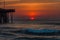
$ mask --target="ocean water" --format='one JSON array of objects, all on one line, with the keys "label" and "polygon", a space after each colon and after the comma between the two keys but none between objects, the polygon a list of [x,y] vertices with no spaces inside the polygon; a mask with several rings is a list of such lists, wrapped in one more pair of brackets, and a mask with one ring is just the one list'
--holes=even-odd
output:
[{"label": "ocean water", "polygon": [[46,25],[42,24],[0,24],[0,40],[60,40],[60,25],[48,25],[44,24]]}]

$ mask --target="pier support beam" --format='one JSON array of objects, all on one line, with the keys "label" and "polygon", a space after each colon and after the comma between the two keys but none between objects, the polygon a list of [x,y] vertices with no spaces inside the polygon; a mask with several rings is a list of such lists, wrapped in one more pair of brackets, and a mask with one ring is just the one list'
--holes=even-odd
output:
[{"label": "pier support beam", "polygon": [[[11,12],[15,12],[15,9],[4,9],[0,8],[0,24],[4,23],[6,23],[4,24],[9,23],[9,14],[8,16],[9,12],[11,15]],[[13,21],[12,19],[11,21]]]}]

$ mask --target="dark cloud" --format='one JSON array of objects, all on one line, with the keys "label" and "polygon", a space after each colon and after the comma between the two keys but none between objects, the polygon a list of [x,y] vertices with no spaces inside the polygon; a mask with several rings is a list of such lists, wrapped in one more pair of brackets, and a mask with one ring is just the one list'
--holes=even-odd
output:
[{"label": "dark cloud", "polygon": [[24,3],[36,3],[47,2],[60,2],[60,0],[22,0],[19,2]]},{"label": "dark cloud", "polygon": [[[6,0],[6,4],[10,4],[21,3],[44,3],[49,2],[47,3],[52,2],[60,2],[60,0],[18,0],[8,1]],[[4,3],[2,2],[4,1],[0,0],[0,5]]]},{"label": "dark cloud", "polygon": [[[18,1],[13,1],[9,2],[9,1],[4,3],[6,4],[12,4],[21,3]],[[3,3],[5,2],[0,2],[0,5],[5,4]]]}]

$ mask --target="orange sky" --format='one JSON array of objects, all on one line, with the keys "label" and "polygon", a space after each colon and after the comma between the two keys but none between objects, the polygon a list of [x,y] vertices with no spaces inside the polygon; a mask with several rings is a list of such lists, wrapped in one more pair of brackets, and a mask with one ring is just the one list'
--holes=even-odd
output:
[{"label": "orange sky", "polygon": [[[44,0],[43,1],[39,0],[34,0],[36,1],[32,0],[33,1],[27,0],[6,0],[6,8],[15,8],[16,12],[15,11],[14,16],[20,18],[18,17],[24,16],[25,17],[26,16],[31,17],[31,16],[35,17],[36,15],[36,17],[41,16],[39,17],[43,19],[47,18],[50,19],[48,18],[53,19],[59,19],[60,15],[59,17],[60,13],[60,1],[58,0],[48,0],[44,1]],[[2,3],[0,7],[3,7]],[[3,0],[0,1],[1,2],[3,3]]]}]

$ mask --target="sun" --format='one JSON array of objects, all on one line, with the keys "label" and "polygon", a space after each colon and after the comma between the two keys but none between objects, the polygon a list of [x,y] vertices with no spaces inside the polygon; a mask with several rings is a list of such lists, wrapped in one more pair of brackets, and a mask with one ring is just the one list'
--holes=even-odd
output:
[{"label": "sun", "polygon": [[30,21],[31,19],[32,21],[36,19],[34,17],[30,17]]},{"label": "sun", "polygon": [[29,18],[29,20],[34,21],[36,19],[37,13],[34,11],[32,10],[26,13],[28,14],[26,16],[30,17]]},{"label": "sun", "polygon": [[28,14],[29,18],[31,21],[35,20],[36,14],[35,12],[29,12]]},{"label": "sun", "polygon": [[28,16],[32,17],[36,16],[36,13],[34,12],[30,12],[29,11]]}]

